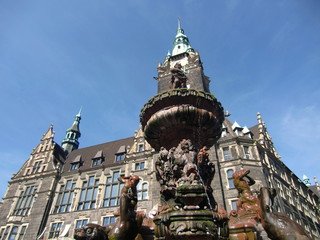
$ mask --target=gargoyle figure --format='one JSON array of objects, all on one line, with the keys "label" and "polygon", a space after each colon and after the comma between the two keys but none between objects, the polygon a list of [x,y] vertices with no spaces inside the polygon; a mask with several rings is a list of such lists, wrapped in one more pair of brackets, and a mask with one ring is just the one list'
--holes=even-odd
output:
[{"label": "gargoyle figure", "polygon": [[267,233],[269,238],[273,240],[309,240],[303,228],[298,224],[293,221],[285,214],[278,212],[272,212],[271,207],[273,204],[276,193],[275,189],[263,187],[260,190],[259,198],[261,202],[262,220],[262,225]]},{"label": "gargoyle figure", "polygon": [[118,219],[114,226],[108,235],[109,239],[122,240],[134,240],[137,235],[142,223],[143,217],[141,214],[136,214],[135,210],[137,203],[137,191],[136,187],[140,180],[138,176],[134,175],[129,177],[123,177],[119,178],[119,181],[123,181],[124,185],[121,191],[120,200],[120,214]]},{"label": "gargoyle figure", "polygon": [[180,63],[176,63],[172,69],[170,70],[172,74],[171,84],[173,89],[178,88],[186,88],[186,84],[187,78],[184,72],[181,70],[182,66]]},{"label": "gargoyle figure", "polygon": [[99,225],[91,223],[89,223],[81,228],[75,230],[74,239],[79,240],[108,240],[107,233],[105,228]]}]

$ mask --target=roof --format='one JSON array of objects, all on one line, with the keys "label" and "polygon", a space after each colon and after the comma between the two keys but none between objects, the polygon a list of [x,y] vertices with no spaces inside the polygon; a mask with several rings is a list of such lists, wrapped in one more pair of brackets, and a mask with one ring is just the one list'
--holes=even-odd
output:
[{"label": "roof", "polygon": [[314,192],[319,198],[320,196],[320,192],[318,188],[318,186],[314,185],[313,186],[309,186],[309,189],[313,190],[311,191]]},{"label": "roof", "polygon": [[64,166],[63,173],[73,172],[77,170],[70,170],[72,162],[73,164],[81,155],[81,160],[82,164],[80,168],[81,171],[84,171],[92,169],[92,159],[96,158],[98,154],[99,155],[103,153],[104,160],[102,164],[105,167],[109,167],[113,166],[122,165],[122,162],[115,162],[115,155],[121,147],[126,146],[132,146],[133,144],[134,137],[127,138],[114,141],[83,148],[78,149],[71,152],[67,157],[66,162]]},{"label": "roof", "polygon": [[249,128],[249,129],[252,133],[253,135],[253,139],[259,139],[259,131],[258,124],[254,126]]}]

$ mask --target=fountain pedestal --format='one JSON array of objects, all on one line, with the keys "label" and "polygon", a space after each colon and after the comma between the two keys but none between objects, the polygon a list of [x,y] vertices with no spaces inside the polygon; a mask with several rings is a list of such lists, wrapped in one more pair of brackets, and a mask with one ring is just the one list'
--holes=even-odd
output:
[{"label": "fountain pedestal", "polygon": [[211,183],[215,170],[214,166],[209,160],[206,150],[215,143],[220,136],[222,123],[224,119],[223,108],[213,95],[202,91],[191,89],[173,89],[154,96],[145,106],[141,112],[140,118],[146,139],[152,147],[159,151],[159,157],[155,165],[157,178],[161,187],[161,205],[159,212],[154,221],[156,226],[155,231],[155,239],[187,239],[191,240],[206,239],[210,240],[219,239],[219,232],[226,221],[225,216],[218,212],[218,207],[212,195]]}]

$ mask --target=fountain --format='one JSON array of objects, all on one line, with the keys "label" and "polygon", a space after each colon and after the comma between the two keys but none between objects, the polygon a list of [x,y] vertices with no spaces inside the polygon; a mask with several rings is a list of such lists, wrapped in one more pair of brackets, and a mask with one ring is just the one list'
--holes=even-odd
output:
[{"label": "fountain", "polygon": [[[137,201],[136,186],[139,181],[139,176],[127,177],[119,180],[125,181],[125,186],[121,193],[121,201],[118,219],[113,228],[104,229],[94,224],[88,225],[76,232],[75,238],[79,240],[104,240],[108,239],[121,240],[147,240],[151,239],[158,240],[220,240],[224,239],[237,240],[246,240],[269,239],[268,237],[261,237],[261,232],[265,230],[269,236],[274,236],[282,230],[277,223],[272,227],[265,225],[273,219],[280,219],[279,215],[269,213],[268,199],[274,197],[266,192],[260,200],[251,192],[250,187],[256,182],[249,176],[250,170],[244,169],[233,173],[234,183],[239,193],[238,210],[231,212],[229,219],[226,211],[215,201],[211,185],[215,172],[215,167],[209,158],[208,149],[214,145],[221,135],[224,112],[220,102],[209,91],[209,78],[204,75],[202,64],[198,53],[192,49],[179,23],[178,29],[174,44],[173,56],[168,55],[163,65],[159,63],[158,70],[158,94],[150,99],[143,107],[140,114],[140,120],[145,139],[159,154],[154,167],[157,180],[160,186],[160,204],[153,219],[148,219],[141,213],[135,211]],[[296,239],[308,239],[301,230],[296,232],[294,236],[303,236]],[[292,223],[291,228],[297,226]],[[284,239],[290,239],[283,235]]]}]

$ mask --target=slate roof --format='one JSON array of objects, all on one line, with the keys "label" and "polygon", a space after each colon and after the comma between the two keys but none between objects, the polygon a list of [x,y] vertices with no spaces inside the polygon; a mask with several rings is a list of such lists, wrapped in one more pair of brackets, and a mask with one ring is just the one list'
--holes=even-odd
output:
[{"label": "slate roof", "polygon": [[[68,156],[64,165],[63,174],[67,174],[70,173],[74,174],[77,170],[70,170],[72,163],[76,163],[81,158],[81,165],[79,169],[81,171],[88,171],[97,167],[92,167],[92,159],[98,157],[96,156],[101,155],[105,158],[102,164],[104,167],[121,166],[123,163],[123,161],[117,162],[115,160],[115,155],[118,151],[121,148],[129,146],[131,147],[133,144],[134,137],[127,138],[114,141],[83,148],[78,149],[71,152]],[[97,166],[100,167],[102,166]]]},{"label": "slate roof", "polygon": [[310,186],[309,189],[310,189],[319,197],[320,197],[320,193],[316,185],[312,185],[314,186]]},{"label": "slate roof", "polygon": [[258,124],[254,126],[249,128],[249,129],[252,133],[253,135],[253,139],[257,140],[258,138],[259,140],[259,131]]}]

